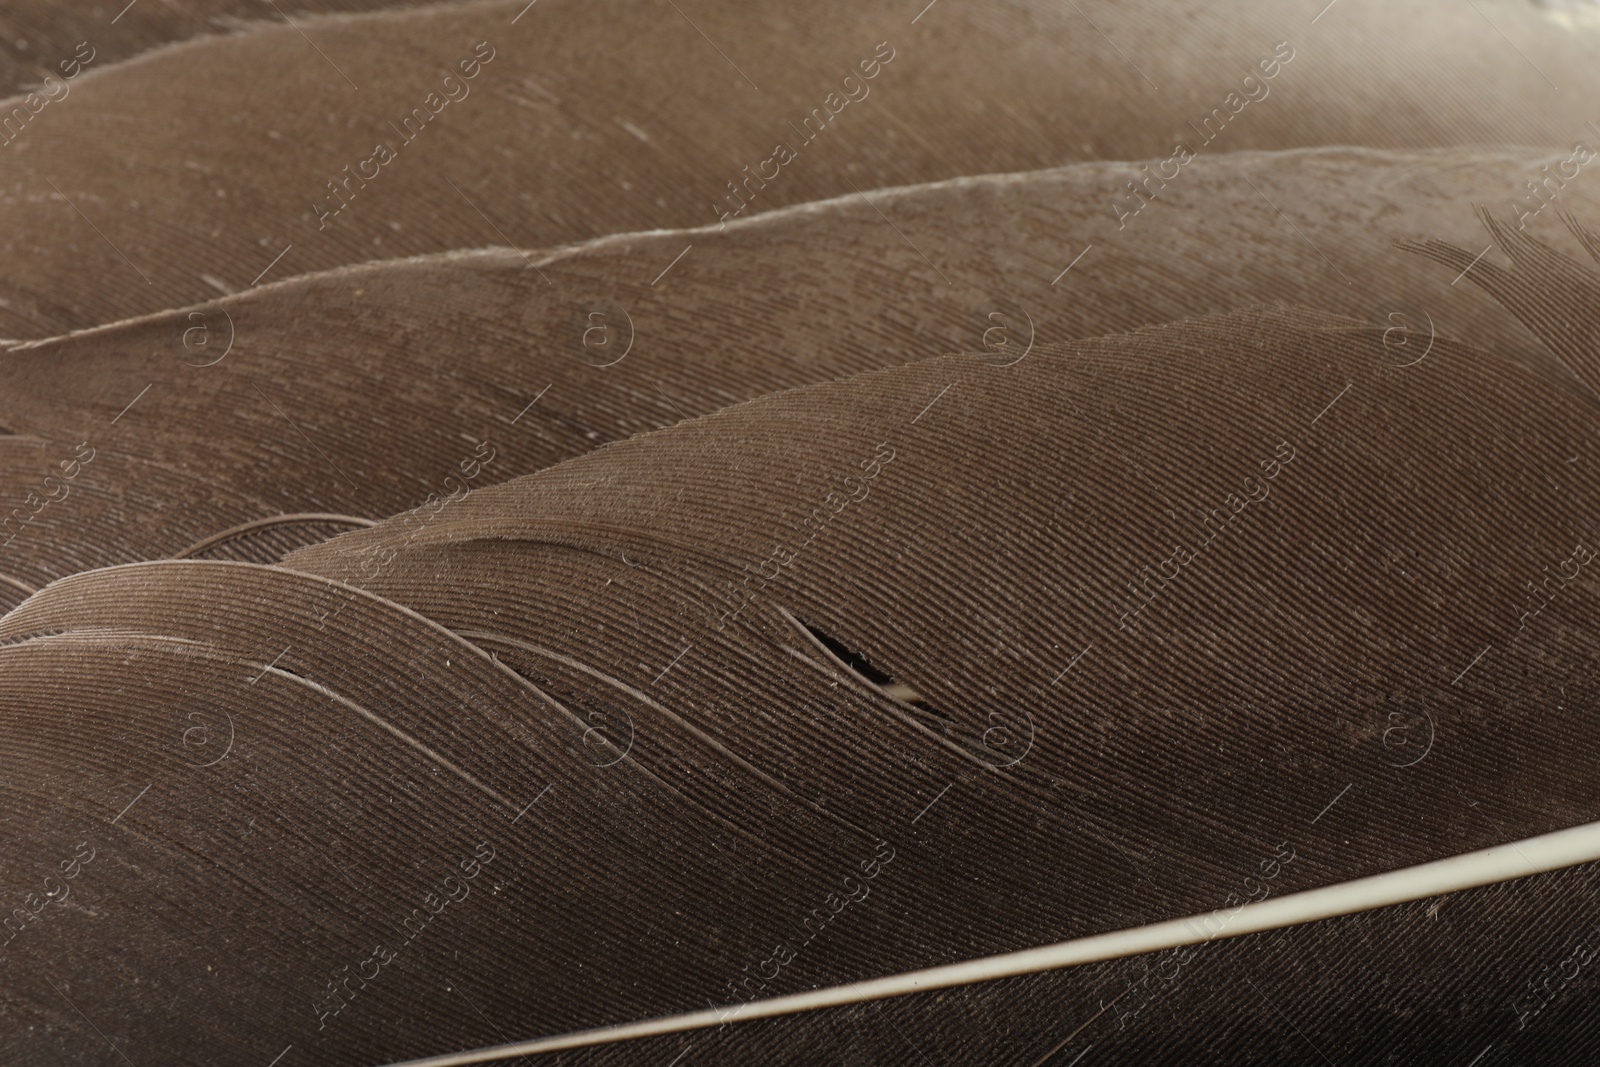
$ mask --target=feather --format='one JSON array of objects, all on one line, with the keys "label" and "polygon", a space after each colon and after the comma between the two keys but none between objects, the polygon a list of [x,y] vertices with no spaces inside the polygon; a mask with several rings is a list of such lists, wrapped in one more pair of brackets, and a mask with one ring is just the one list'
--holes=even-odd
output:
[{"label": "feather", "polygon": [[[1591,919],[1600,868],[1593,865],[1347,916],[1240,936],[1245,911],[1200,916],[1222,932],[1166,951],[911,994],[894,1000],[850,1000],[841,1006],[762,1019],[759,1005],[730,1005],[715,1013],[713,1028],[689,1030],[679,1018],[636,1023],[656,1030],[654,1037],[604,1031],[418,1059],[403,1067],[425,1067],[509,1061],[515,1049],[542,1044],[565,1050],[521,1057],[529,1064],[613,1065],[682,1062],[717,1064],[776,1062],[848,1064],[985,1062],[1020,1067],[1068,1067],[1077,1062],[1183,1064],[1209,1059],[1229,1063],[1588,1063],[1600,1047],[1584,987],[1600,935]],[[864,991],[835,987],[817,991],[815,999]]]},{"label": "feather", "polygon": [[[675,5],[498,0],[263,24],[245,34],[201,38],[91,69],[5,143],[9,189],[0,217],[10,255],[0,265],[0,336],[28,340],[180,307],[273,279],[367,261],[496,244],[538,249],[620,232],[710,225],[767,208],[975,173],[1030,170],[1088,159],[1155,159],[1165,174],[1183,168],[1175,139],[1204,159],[1224,152],[1337,144],[1406,149],[1469,143],[1535,144],[1565,149],[1585,131],[1596,86],[1593,27],[1563,28],[1525,4],[1496,13],[1537,69],[1500,63],[1506,45],[1467,7],[1352,0],[1313,27],[1261,17],[1256,0],[1198,4],[1147,0],[1093,17],[1050,3],[941,6],[914,20],[898,8],[833,0],[758,7],[732,0]],[[0,115],[27,114],[26,97],[0,101]],[[1493,84],[1472,72],[1493,62]]]},{"label": "feather", "polygon": [[[1550,357],[1511,315],[1391,244],[1420,232],[1470,242],[1476,226],[1464,203],[1496,196],[1548,164],[1533,150],[1454,150],[1414,153],[1329,149],[1222,157],[1174,185],[1125,228],[1105,208],[1138,167],[1104,163],[887,190],[758,215],[724,228],[615,236],[537,256],[548,287],[509,250],[388,261],[297,278],[206,304],[17,347],[0,360],[0,420],[31,440],[0,440],[0,497],[12,522],[0,529],[0,569],[30,589],[85,568],[181,555],[272,562],[291,548],[439,499],[549,466],[603,444],[773,391],[959,350],[985,351],[998,370],[1042,345],[1275,301],[1364,318],[1368,340],[1397,366],[1425,356],[1433,335],[1466,336],[1537,365]],[[1567,199],[1600,209],[1584,185]],[[80,442],[96,457],[73,469]],[[35,514],[28,499],[60,496]],[[1272,203],[1294,206],[1287,224]]]},{"label": "feather", "polygon": [[110,9],[96,8],[87,11],[46,0],[14,0],[0,16],[0,40],[10,46],[0,53],[0,95],[9,96],[42,87],[50,96],[60,95],[59,82],[70,83],[94,64],[108,65],[169,44],[224,30],[238,32],[254,28],[253,21],[302,21],[315,14],[372,11],[413,5],[411,0],[296,0],[287,6],[289,17],[248,0],[188,0],[184,3],[139,4],[136,0],[124,0]]},{"label": "feather", "polygon": [[[1002,369],[977,356],[944,357],[760,398],[291,554],[280,567],[184,560],[117,567],[56,581],[0,621],[0,701],[26,751],[0,752],[21,831],[18,866],[34,870],[96,826],[93,911],[116,929],[120,950],[109,967],[73,967],[72,1000],[119,1005],[110,1038],[191,1061],[292,1044],[327,1062],[369,1062],[566,1032],[868,979],[1212,912],[1265,885],[1279,898],[1596,821],[1600,803],[1586,754],[1593,586],[1574,579],[1533,601],[1522,586],[1548,570],[1585,566],[1594,510],[1592,411],[1581,391],[1447,338],[1409,368],[1386,361],[1357,320],[1291,308],[1254,310],[1059,346]],[[1119,973],[1113,961],[959,994],[998,1019],[1009,994],[1034,1060],[1066,1035],[1041,991],[1091,998]],[[67,913],[5,949],[17,974],[89,952],[90,916]],[[1349,948],[1331,973],[1289,966],[1264,993],[1296,1008],[1367,973]],[[1452,944],[1464,965],[1533,966],[1560,933],[1507,940],[1491,931]],[[1295,928],[1299,944],[1321,946],[1356,924],[1379,940],[1403,935],[1417,912],[1403,907]],[[737,1049],[846,1024],[826,1013],[716,1032]],[[1437,1036],[1445,1022],[1406,1014],[1423,992],[1363,1002],[1363,1019]],[[58,1049],[47,1006],[7,991],[34,1060]],[[1557,908],[1591,875],[1583,866],[1527,884],[1557,886],[1527,908]],[[1488,998],[1452,1003],[1457,1018],[1489,1030],[1506,1009]],[[218,763],[186,730],[193,714],[234,745]],[[202,1026],[174,1026],[170,1005],[180,994]],[[239,843],[254,818],[270,847]],[[615,1049],[644,1062],[660,1044]],[[1250,953],[1256,933],[1216,952]]]},{"label": "feather", "polygon": [[[1455,268],[1510,309],[1547,347],[1571,376],[1599,400],[1596,388],[1600,383],[1600,323],[1595,316],[1600,304],[1600,274],[1528,234],[1524,226],[1513,228],[1485,210],[1479,214],[1495,245],[1512,263],[1510,270],[1441,240],[1403,243],[1401,247],[1427,256]],[[1599,260],[1600,245],[1592,233],[1570,214],[1564,216],[1569,229],[1586,251]]]}]

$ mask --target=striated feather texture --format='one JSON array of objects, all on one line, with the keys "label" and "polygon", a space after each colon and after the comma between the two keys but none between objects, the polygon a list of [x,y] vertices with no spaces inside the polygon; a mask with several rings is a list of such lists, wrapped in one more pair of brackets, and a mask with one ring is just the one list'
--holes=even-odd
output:
[{"label": "striated feather texture", "polygon": [[[1586,562],[1594,511],[1592,407],[1584,394],[1492,354],[1440,338],[1422,362],[1398,368],[1371,324],[1300,309],[1263,309],[1037,350],[1004,369],[975,356],[947,357],[765,397],[291,554],[286,567],[178,561],[115,568],[60,580],[0,621],[0,699],[28,750],[3,754],[25,865],[52,862],[95,821],[92,913],[68,908],[5,949],[19,975],[93,951],[91,931],[115,929],[120,951],[107,967],[74,969],[73,999],[119,1004],[111,1040],[202,1063],[226,1048],[311,1048],[322,1062],[369,1062],[573,1030],[895,972],[1221,908],[1271,864],[1273,894],[1321,886],[1600,819],[1600,794],[1587,765],[1594,594],[1576,579],[1533,613],[1526,583]],[[66,1056],[50,1005],[6,990],[31,1057]],[[1274,972],[1274,993],[1299,1005],[1361,966],[1351,946],[1340,970]],[[1084,997],[1109,967],[1020,985]],[[1402,936],[1415,908],[1354,919],[1377,938]],[[1483,1028],[1517,1021],[1486,995],[1456,1010]],[[1417,1000],[1366,1000],[1373,1025],[1398,1025]],[[204,1025],[174,1025],[168,1005],[181,996]],[[1171,1028],[1140,1037],[1178,1055]],[[1572,874],[1541,879],[1559,903]],[[1592,1026],[1562,1039],[1584,1049]]]},{"label": "striated feather texture", "polygon": [[[1558,22],[1526,3],[1485,1],[1495,14],[1414,0],[1345,0],[1323,19],[1246,0],[1213,3],[1140,2],[1090,14],[1072,4],[942,4],[917,16],[898,5],[813,2],[758,7],[726,0],[693,4],[502,0],[333,16],[196,40],[84,71],[62,100],[41,106],[6,144],[0,216],[0,336],[28,340],[193,303],[275,278],[367,261],[493,244],[540,248],[621,232],[710,225],[772,207],[962,175],[1036,169],[1090,159],[1156,159],[1155,173],[1181,174],[1184,155],[1328,145],[1411,149],[1465,144],[1528,143],[1567,153],[1591,134],[1596,26]],[[1511,32],[1529,63],[1517,63],[1504,34]],[[0,101],[0,115],[27,102]]]},{"label": "striated feather texture", "polygon": [[[1324,149],[1207,159],[1122,228],[1105,208],[1136,167],[1105,163],[883,191],[756,216],[719,230],[621,235],[538,256],[540,279],[510,250],[398,260],[298,278],[206,304],[19,347],[0,357],[0,421],[13,431],[3,449],[0,571],[24,585],[0,590],[0,603],[83,568],[182,555],[272,562],[288,550],[423,503],[540,469],[603,444],[773,391],[954,351],[980,350],[997,369],[1025,357],[1030,347],[1277,301],[1365,318],[1397,366],[1413,361],[1440,335],[1466,337],[1567,377],[1516,318],[1393,243],[1423,233],[1467,244],[1479,236],[1469,204],[1496,201],[1549,163],[1534,150],[1446,150],[1416,153]],[[1579,250],[1551,214],[1533,224]],[[1600,208],[1585,185],[1573,185],[1566,202]],[[76,453],[95,457],[64,480]],[[1272,204],[1293,205],[1297,218],[1285,221]]]},{"label": "striated feather texture", "polygon": [[1600,378],[1597,7],[1586,0],[1094,2],[607,0],[139,0],[64,6],[19,0],[1,15],[0,183],[0,729],[0,1064],[652,1067],[883,1064],[1589,1067],[1600,1053],[1600,781],[1595,777]]}]

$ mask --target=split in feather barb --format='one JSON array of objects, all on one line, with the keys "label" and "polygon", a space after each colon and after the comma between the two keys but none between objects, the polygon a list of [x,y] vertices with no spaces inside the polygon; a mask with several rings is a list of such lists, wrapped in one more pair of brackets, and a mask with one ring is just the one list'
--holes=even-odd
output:
[{"label": "split in feather barb", "polygon": [[[1428,256],[1456,270],[1495,297],[1535,334],[1597,402],[1600,397],[1600,306],[1600,275],[1528,234],[1524,228],[1510,226],[1494,217],[1487,209],[1480,209],[1480,216],[1495,245],[1513,263],[1509,269],[1486,259],[1489,248],[1476,256],[1456,246],[1437,240],[1404,243],[1399,247]],[[1600,262],[1600,240],[1570,213],[1562,213],[1562,219],[1584,249]]]}]

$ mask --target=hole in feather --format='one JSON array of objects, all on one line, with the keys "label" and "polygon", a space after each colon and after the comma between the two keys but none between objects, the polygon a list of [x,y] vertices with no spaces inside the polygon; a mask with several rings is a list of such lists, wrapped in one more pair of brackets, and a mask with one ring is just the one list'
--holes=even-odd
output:
[{"label": "hole in feather", "polygon": [[[897,685],[890,676],[874,667],[865,656],[850,649],[837,639],[802,621],[796,620],[840,662],[880,688]],[[907,703],[920,703],[922,698],[904,686],[899,686],[909,697],[902,697]]]},{"label": "hole in feather", "polygon": [[780,608],[783,614],[818,647],[822,650],[833,664],[891,699],[947,721],[947,716],[928,704],[922,696],[910,687],[896,681],[891,675],[874,665],[866,655],[852,649],[843,642]]}]

